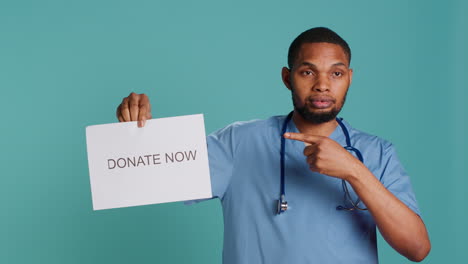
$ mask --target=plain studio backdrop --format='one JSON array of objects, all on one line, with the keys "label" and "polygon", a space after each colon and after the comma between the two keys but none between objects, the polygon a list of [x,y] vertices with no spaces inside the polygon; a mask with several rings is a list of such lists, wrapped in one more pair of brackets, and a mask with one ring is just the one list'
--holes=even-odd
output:
[{"label": "plain studio backdrop", "polygon": [[[214,200],[191,206],[176,203],[97,211],[92,209],[85,140],[85,127],[89,125],[116,122],[115,109],[122,99],[132,91],[148,94],[152,101],[154,118],[200,113],[205,113],[207,133],[238,120],[248,120],[286,114],[292,109],[290,93],[281,83],[280,70],[286,63],[287,50],[292,40],[305,29],[317,26],[329,26],[348,41],[353,53],[352,65],[354,77],[345,107],[340,115],[357,128],[392,141],[411,178],[432,243],[432,251],[423,263],[460,263],[465,261],[468,232],[465,227],[468,215],[467,200],[467,87],[468,7],[465,1],[285,1],[36,1],[0,1],[0,67],[1,109],[0,244],[0,263],[221,263],[223,226],[220,201]],[[403,263],[407,262],[379,237],[379,256],[382,263]]]}]

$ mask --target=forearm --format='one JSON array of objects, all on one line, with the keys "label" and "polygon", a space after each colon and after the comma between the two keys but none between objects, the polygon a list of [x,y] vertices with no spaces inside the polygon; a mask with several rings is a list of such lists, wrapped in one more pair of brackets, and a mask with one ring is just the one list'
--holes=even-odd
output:
[{"label": "forearm", "polygon": [[425,226],[421,218],[385,188],[375,176],[361,163],[354,168],[354,169],[347,181],[350,183],[354,190],[367,207],[374,219],[376,224],[385,240],[396,250],[401,254],[413,261],[420,261],[426,257],[430,250],[430,243]]}]

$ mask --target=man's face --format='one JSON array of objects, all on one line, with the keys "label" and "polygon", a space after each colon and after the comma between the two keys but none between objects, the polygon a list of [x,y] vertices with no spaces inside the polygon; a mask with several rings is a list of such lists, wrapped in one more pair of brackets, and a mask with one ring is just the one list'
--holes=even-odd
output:
[{"label": "man's face", "polygon": [[291,90],[293,102],[295,110],[306,120],[315,124],[319,124],[333,120],[340,111],[344,104],[347,92],[352,80],[352,69],[349,68],[349,63],[347,55],[339,45],[328,43],[306,43],[302,45],[292,69],[283,68],[282,75],[284,84]]}]

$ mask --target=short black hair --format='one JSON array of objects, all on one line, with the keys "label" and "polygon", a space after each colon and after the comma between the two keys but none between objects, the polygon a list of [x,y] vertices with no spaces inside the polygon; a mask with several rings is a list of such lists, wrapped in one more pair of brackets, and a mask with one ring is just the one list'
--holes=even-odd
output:
[{"label": "short black hair", "polygon": [[316,27],[305,31],[298,36],[291,44],[289,48],[288,55],[288,65],[291,70],[297,57],[302,44],[307,43],[329,43],[336,44],[341,46],[348,58],[348,65],[351,61],[351,51],[346,41],[342,38],[336,33],[330,29],[325,27]]}]

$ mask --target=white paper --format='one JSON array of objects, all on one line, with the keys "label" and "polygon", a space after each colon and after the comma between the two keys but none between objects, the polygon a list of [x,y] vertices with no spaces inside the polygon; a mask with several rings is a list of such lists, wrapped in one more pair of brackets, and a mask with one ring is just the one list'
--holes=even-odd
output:
[{"label": "white paper", "polygon": [[86,132],[88,158],[93,206],[94,210],[162,203],[208,198],[212,198],[204,120],[202,114],[148,120],[143,128],[138,128],[136,122],[130,122],[88,126]]}]

